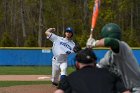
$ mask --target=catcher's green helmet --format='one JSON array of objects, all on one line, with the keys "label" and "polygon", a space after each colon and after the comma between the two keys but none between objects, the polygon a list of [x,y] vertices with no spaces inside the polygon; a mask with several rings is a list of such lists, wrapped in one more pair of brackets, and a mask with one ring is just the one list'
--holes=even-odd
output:
[{"label": "catcher's green helmet", "polygon": [[103,38],[108,37],[118,39],[120,40],[121,38],[121,30],[119,26],[117,24],[113,23],[108,23],[110,24],[107,24],[102,28],[101,33],[101,37]]}]

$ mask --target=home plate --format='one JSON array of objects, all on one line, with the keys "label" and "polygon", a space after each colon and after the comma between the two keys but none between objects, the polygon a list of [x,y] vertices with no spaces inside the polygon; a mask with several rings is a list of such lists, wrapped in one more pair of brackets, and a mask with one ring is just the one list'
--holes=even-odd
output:
[{"label": "home plate", "polygon": [[50,77],[38,77],[38,79],[50,79]]}]

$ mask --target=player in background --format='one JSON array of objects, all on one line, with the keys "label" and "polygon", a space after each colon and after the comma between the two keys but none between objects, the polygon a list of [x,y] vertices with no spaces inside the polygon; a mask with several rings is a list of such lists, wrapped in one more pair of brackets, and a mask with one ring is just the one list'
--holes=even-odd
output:
[{"label": "player in background", "polygon": [[69,54],[77,51],[75,47],[76,44],[74,43],[72,39],[73,35],[73,29],[71,27],[67,27],[65,31],[65,37],[61,37],[53,33],[54,30],[55,32],[55,28],[49,28],[45,33],[48,39],[52,41],[53,42],[52,53],[53,51],[52,66],[52,84],[54,85],[58,85],[59,80],[59,76],[60,74],[60,79],[64,78],[67,74],[67,57]]},{"label": "player in background", "polygon": [[96,40],[93,38],[89,38],[87,42],[87,47],[108,47],[110,48],[105,55],[100,61],[97,65],[97,66],[101,68],[105,67],[109,69],[112,73],[114,73],[122,78],[123,81],[127,89],[129,89],[133,92],[131,93],[140,93],[140,68],[138,63],[136,59],[133,54],[131,49],[127,43],[123,41],[121,41],[121,30],[119,26],[117,24],[113,23],[109,23],[104,26],[101,31],[101,35],[102,39],[98,40]]}]

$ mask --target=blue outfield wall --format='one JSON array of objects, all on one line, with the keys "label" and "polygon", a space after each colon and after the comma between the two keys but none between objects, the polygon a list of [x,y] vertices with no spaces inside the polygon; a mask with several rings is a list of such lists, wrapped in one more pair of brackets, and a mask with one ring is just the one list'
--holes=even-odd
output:
[{"label": "blue outfield wall", "polygon": [[[15,66],[19,65],[22,66],[20,65],[31,66],[29,65],[33,66],[31,65],[40,66],[50,66],[51,64],[51,59],[53,55],[52,56],[52,51],[49,49],[28,49],[24,48],[23,50],[23,48],[19,49],[21,48],[16,49],[14,48],[10,49],[6,48],[7,49],[3,48],[3,50],[1,47],[0,52],[0,63],[1,67],[3,65],[10,65]],[[94,51],[98,58],[99,61],[102,57],[103,57],[107,50],[108,49],[95,49]],[[133,49],[133,52],[136,58],[140,65],[140,49]],[[75,54],[70,54],[68,58],[68,63],[69,65],[73,65],[74,63],[74,58]]]}]

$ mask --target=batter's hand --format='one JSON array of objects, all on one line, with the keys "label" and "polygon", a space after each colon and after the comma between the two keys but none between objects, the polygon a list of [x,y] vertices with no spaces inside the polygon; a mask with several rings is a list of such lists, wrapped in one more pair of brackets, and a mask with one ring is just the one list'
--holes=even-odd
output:
[{"label": "batter's hand", "polygon": [[88,48],[92,48],[93,47],[95,42],[96,42],[94,38],[90,37],[87,41],[86,46]]}]

